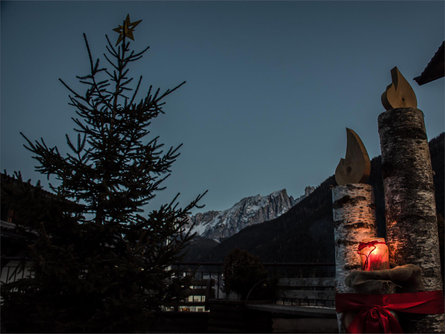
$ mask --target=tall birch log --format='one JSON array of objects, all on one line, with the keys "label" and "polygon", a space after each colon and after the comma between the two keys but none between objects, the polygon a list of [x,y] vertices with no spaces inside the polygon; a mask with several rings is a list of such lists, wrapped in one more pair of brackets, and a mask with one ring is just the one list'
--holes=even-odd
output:
[{"label": "tall birch log", "polygon": [[[375,222],[375,210],[373,194],[373,188],[369,185],[356,183],[337,186],[332,191],[334,231],[335,249],[336,275],[335,283],[336,285],[336,293],[354,293],[354,290],[346,285],[345,279],[352,271],[361,269],[361,261],[360,256],[357,251],[359,244],[363,239],[375,237],[376,233]],[[345,332],[342,323],[342,314],[337,312],[337,316],[340,333]]]},{"label": "tall birch log", "polygon": [[[414,264],[420,267],[422,272],[422,282],[426,291],[443,290],[440,268],[440,258],[432,168],[428,143],[425,129],[423,112],[416,108],[394,108],[379,115],[378,121],[382,158],[382,174],[384,186],[387,243],[390,253],[390,260],[391,266]],[[418,333],[445,332],[444,317],[443,315],[410,315],[402,325],[405,331]]]}]

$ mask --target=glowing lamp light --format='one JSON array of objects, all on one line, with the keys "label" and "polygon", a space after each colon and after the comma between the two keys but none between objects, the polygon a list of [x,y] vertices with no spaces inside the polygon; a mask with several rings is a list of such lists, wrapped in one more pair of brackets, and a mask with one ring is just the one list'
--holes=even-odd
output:
[{"label": "glowing lamp light", "polygon": [[362,243],[361,241],[358,248],[358,253],[361,258],[362,270],[367,271],[380,270],[389,269],[389,253],[384,238],[370,238],[368,239],[364,239]]}]

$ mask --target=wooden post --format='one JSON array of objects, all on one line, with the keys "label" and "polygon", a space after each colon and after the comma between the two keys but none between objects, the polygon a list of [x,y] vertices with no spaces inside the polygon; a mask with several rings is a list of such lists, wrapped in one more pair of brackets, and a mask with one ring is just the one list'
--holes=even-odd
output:
[{"label": "wooden post", "polygon": [[[346,285],[345,278],[353,270],[361,270],[361,258],[357,251],[359,244],[363,239],[375,237],[376,233],[375,222],[375,214],[373,194],[373,190],[371,186],[366,184],[357,183],[351,184],[340,185],[332,189],[334,231],[335,249],[336,275],[335,283],[336,287],[336,293],[352,293],[357,292]],[[342,314],[338,312],[337,317],[340,332],[345,332],[342,323]]]},{"label": "wooden post", "polygon": [[[423,112],[414,107],[390,109],[379,115],[378,121],[382,158],[382,172],[384,187],[387,243],[390,253],[390,262],[392,266],[408,264],[414,264],[420,266],[422,273],[422,281],[426,291],[443,290],[440,269],[440,258],[433,179],[429,148],[425,129]],[[418,333],[445,331],[444,319],[443,315],[432,315],[408,317],[403,330]]]}]

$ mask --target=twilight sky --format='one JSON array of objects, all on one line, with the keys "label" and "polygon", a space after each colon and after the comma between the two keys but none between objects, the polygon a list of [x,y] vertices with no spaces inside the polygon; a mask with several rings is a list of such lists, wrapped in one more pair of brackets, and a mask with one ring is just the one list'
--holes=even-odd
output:
[{"label": "twilight sky", "polygon": [[371,158],[381,154],[376,119],[383,110],[379,97],[391,81],[390,70],[396,65],[416,92],[419,108],[423,110],[429,140],[444,131],[444,78],[419,87],[412,79],[421,73],[444,39],[444,1],[309,2],[203,1],[134,1],[73,1],[1,1],[1,170],[20,170],[25,177],[46,184],[46,178],[34,171],[35,162],[24,148],[20,130],[32,139],[44,138],[49,145],[57,145],[62,152],[66,150],[65,133],[72,133],[74,110],[68,103],[68,95],[58,78],[78,88],[75,76],[88,74],[88,58],[81,33],[86,32],[95,58],[105,51],[105,34],[115,41],[118,35],[111,30],[121,24],[128,12],[132,21],[143,20],[136,28],[133,46],[138,50],[150,44],[150,51],[133,68],[133,75],[143,74],[145,89],[151,84],[164,90],[186,80],[187,84],[168,98],[164,115],[153,122],[152,133],[168,146],[184,143],[181,155],[173,167],[173,173],[166,183],[167,188],[151,204],[154,208],[169,200],[179,191],[183,204],[205,189],[210,190],[203,201],[207,210],[228,208],[243,197],[269,193],[284,188],[295,197],[300,196],[307,185],[317,186],[334,172],[339,160],[346,152],[346,126],[354,129],[362,139]]}]

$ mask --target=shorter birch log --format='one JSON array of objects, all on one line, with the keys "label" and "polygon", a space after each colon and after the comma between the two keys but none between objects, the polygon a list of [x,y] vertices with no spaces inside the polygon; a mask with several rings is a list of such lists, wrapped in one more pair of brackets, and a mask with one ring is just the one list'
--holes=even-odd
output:
[{"label": "shorter birch log", "polygon": [[[361,269],[361,260],[358,251],[359,244],[363,239],[375,237],[376,233],[375,222],[375,210],[373,194],[373,190],[371,186],[366,184],[347,184],[333,188],[332,192],[335,250],[336,274],[335,284],[336,286],[336,293],[355,293],[354,289],[346,285],[346,278],[352,271]],[[345,332],[342,321],[343,315],[338,312],[337,317],[340,332]]]}]

